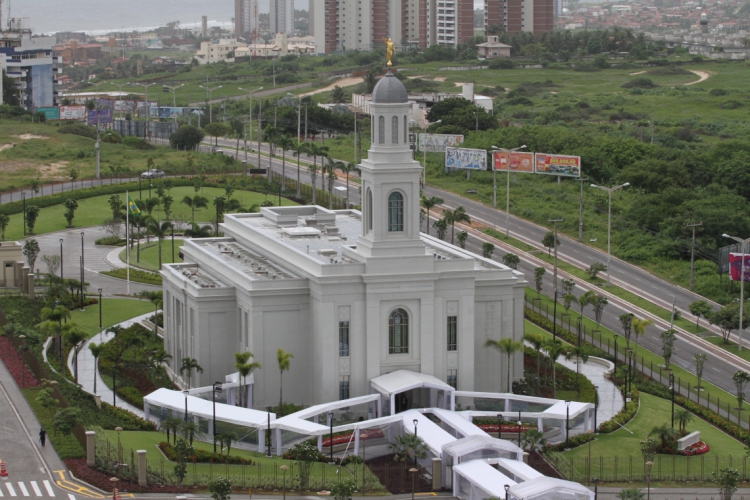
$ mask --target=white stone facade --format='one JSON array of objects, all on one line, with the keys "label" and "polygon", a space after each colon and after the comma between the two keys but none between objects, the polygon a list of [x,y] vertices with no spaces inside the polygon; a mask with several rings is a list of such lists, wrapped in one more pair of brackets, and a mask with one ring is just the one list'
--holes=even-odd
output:
[{"label": "white stone facade", "polygon": [[[178,368],[182,357],[197,358],[205,373],[193,375],[193,386],[207,385],[234,371],[234,353],[250,350],[263,367],[254,373],[253,406],[259,408],[278,403],[280,374],[275,356],[279,347],[294,355],[289,372],[284,373],[284,400],[307,405],[369,394],[371,379],[400,369],[429,374],[465,390],[496,392],[505,387],[506,359],[483,345],[487,339],[510,337],[520,340],[523,334],[523,274],[419,232],[420,166],[412,157],[407,135],[409,106],[404,89],[402,102],[384,102],[376,87],[372,104],[374,137],[368,158],[361,162],[363,211],[331,211],[316,206],[263,208],[259,214],[225,215],[224,238],[186,240],[183,251],[185,263],[164,266],[165,347]],[[522,354],[513,356],[511,375],[514,380],[522,376]],[[383,78],[395,90],[395,77]]]}]

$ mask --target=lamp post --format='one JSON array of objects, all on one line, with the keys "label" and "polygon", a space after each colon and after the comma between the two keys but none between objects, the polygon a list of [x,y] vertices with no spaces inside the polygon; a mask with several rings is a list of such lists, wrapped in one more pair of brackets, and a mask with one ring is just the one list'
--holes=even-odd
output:
[{"label": "lamp post", "polygon": [[283,500],[285,500],[286,496],[285,497],[286,490],[285,477],[287,469],[288,471],[288,466],[286,465],[282,465],[279,469],[283,471],[283,482],[282,480],[283,486],[282,484],[283,492]]},{"label": "lamp post", "polygon": [[[423,183],[422,188],[424,189],[426,186],[426,155],[427,149],[426,144],[423,148],[423,177],[422,175]],[[434,122],[433,121],[432,125],[440,123],[442,123],[442,120],[438,120]],[[425,138],[427,134],[427,129],[425,127]],[[371,127],[372,129],[372,125],[371,123]]]},{"label": "lamp post", "polygon": [[145,96],[147,107],[147,114],[146,121],[147,125],[146,130],[146,138],[149,139],[151,116],[151,111],[150,103],[148,99],[148,88],[151,86],[156,85],[156,83],[147,83],[149,84],[141,83],[137,83],[137,85],[144,87],[145,91]]},{"label": "lamp post", "polygon": [[617,346],[619,334],[613,334],[614,340],[614,369],[613,373],[616,375],[617,364],[618,358],[618,344]]},{"label": "lamp post", "polygon": [[739,335],[738,350],[742,351],[743,316],[744,308],[744,292],[745,270],[745,249],[750,239],[750,238],[744,240],[727,234],[721,236],[732,239],[741,244],[741,253],[742,253],[740,278],[741,282],[740,289],[741,287],[740,307],[739,322],[738,337]]},{"label": "lamp post", "polygon": [[333,427],[334,413],[329,411],[328,414],[328,418],[330,431],[329,438],[330,461],[330,463],[334,463],[333,455]]},{"label": "lamp post", "polygon": [[365,477],[364,470],[366,459],[366,441],[369,435],[365,432],[360,433],[360,439],[362,443],[363,450],[362,454],[363,470],[362,494],[364,497],[365,491]]},{"label": "lamp post", "polygon": [[415,496],[415,485],[416,475],[418,471],[418,469],[413,467],[408,470],[412,477],[412,500],[414,500]]},{"label": "lamp post", "polygon": [[633,358],[633,350],[629,349],[627,352],[628,364],[628,382],[627,386],[628,390],[628,393],[632,392],[632,386],[633,374],[635,366]]},{"label": "lamp post", "polygon": [[595,385],[594,384],[595,394],[594,422],[593,420],[594,433],[596,434],[597,428],[597,417],[598,405],[599,401],[598,390],[599,386]]},{"label": "lamp post", "polygon": [[[301,96],[296,96],[288,92],[287,91],[287,95],[298,99],[298,117],[297,138],[297,142],[300,142],[301,124]],[[356,119],[355,120],[355,162],[356,160]],[[355,116],[356,117],[356,113]]]},{"label": "lamp post", "polygon": [[647,500],[650,500],[650,496],[651,476],[651,472],[653,464],[654,463],[650,460],[646,462],[647,486]]},{"label": "lamp post", "polygon": [[561,218],[559,219],[552,219],[548,220],[554,224],[553,240],[554,248],[554,262],[553,269],[554,291],[553,320],[553,339],[556,339],[556,310],[558,299],[558,293],[557,264],[557,223],[565,220]]},{"label": "lamp post", "polygon": [[64,263],[63,254],[63,239],[61,238],[59,239],[60,247],[60,258],[61,256],[60,265],[60,271],[61,285],[63,285],[64,278],[63,277],[63,267]]},{"label": "lamp post", "polygon": [[578,180],[580,183],[580,189],[579,212],[579,231],[578,240],[581,244],[583,237],[583,207],[584,209],[583,200],[584,200],[583,196],[584,190],[583,191],[584,183],[589,181],[588,177],[583,179],[579,178]]},{"label": "lamp post", "polygon": [[102,288],[98,288],[99,298],[99,325],[100,331],[102,328],[102,294],[103,290]]},{"label": "lamp post", "polygon": [[509,500],[509,493],[510,485],[506,484],[504,485],[505,495],[505,500]]},{"label": "lamp post", "polygon": [[582,325],[582,321],[583,317],[579,315],[577,323],[578,348],[579,347],[581,346],[582,338],[582,332],[583,330]]},{"label": "lamp post", "polygon": [[121,433],[123,429],[122,427],[117,427],[114,429],[117,433],[118,439],[118,464],[123,461],[122,460],[121,437]]},{"label": "lamp post", "polygon": [[212,92],[219,89],[223,87],[222,85],[213,88],[201,86],[198,87],[202,88],[207,91],[208,102],[209,106],[209,123],[212,122],[212,109],[211,96]]},{"label": "lamp post", "polygon": [[517,429],[518,439],[518,443],[519,449],[521,446],[521,428],[522,424],[521,415],[521,411],[519,411],[518,414]]},{"label": "lamp post", "polygon": [[272,408],[271,406],[266,406],[267,414],[267,424],[266,439],[266,443],[267,457],[271,457],[271,446],[272,442],[271,437],[270,417]]},{"label": "lamp post", "polygon": [[504,417],[502,414],[498,414],[498,439],[502,439],[501,432],[502,423],[504,422]]},{"label": "lamp post", "polygon": [[[418,421],[417,419],[413,419],[414,431],[414,435],[416,439],[418,435],[418,433],[417,435]],[[417,456],[415,452],[414,462],[414,466],[417,467],[418,467],[418,465]]]},{"label": "lamp post", "polygon": [[[174,113],[174,108],[176,108],[176,90],[184,86],[184,84],[181,85],[172,87],[164,85],[163,84],[163,89],[173,94],[173,108],[172,112]],[[174,118],[175,124],[177,121],[177,116],[178,115],[174,114]]]},{"label": "lamp post", "polygon": [[187,423],[188,419],[188,398],[189,392],[188,390],[184,390],[183,393],[185,397],[185,407],[184,422]]},{"label": "lamp post", "polygon": [[[506,171],[507,171],[506,188],[506,238],[509,237],[509,200],[510,178],[510,165],[508,164]],[[516,152],[527,147],[525,144],[516,148],[510,149],[500,148],[493,145],[491,149],[506,153],[510,156],[511,153]],[[496,193],[497,189],[496,178],[496,172],[494,166],[494,160],[493,163],[493,186],[495,202],[495,209],[496,207]]]},{"label": "lamp post", "polygon": [[24,237],[27,235],[26,230],[26,198],[25,191],[22,191],[21,196],[22,194],[22,198],[23,208],[22,206],[23,213],[22,217],[23,221],[23,233]]},{"label": "lamp post", "polygon": [[607,267],[607,286],[611,285],[610,284],[611,270],[610,266],[611,256],[611,214],[612,194],[619,189],[624,188],[631,184],[627,181],[626,183],[609,188],[602,186],[591,184],[591,187],[602,189],[608,193],[609,200],[608,207],[608,236]]},{"label": "lamp post", "polygon": [[81,311],[85,310],[84,309],[84,293],[83,289],[85,277],[85,272],[84,268],[85,262],[85,256],[84,237],[84,233],[82,230],[81,235],[81,247],[82,253],[80,263],[81,267],[80,274],[81,280],[80,287],[81,307]]},{"label": "lamp post", "polygon": [[566,447],[568,447],[569,443],[569,429],[570,431],[569,422],[569,408],[571,401],[567,400],[565,401],[566,407],[566,428],[565,439]]},{"label": "lamp post", "polygon": [[674,430],[674,405],[675,389],[675,385],[674,374],[672,371],[669,375],[669,387],[671,394],[671,426]]},{"label": "lamp post", "polygon": [[216,434],[217,436],[216,427],[216,395],[217,391],[220,395],[222,392],[222,383],[217,381],[213,385],[213,392],[212,396],[213,396],[212,400],[213,404],[213,415],[212,434],[214,450],[214,453],[216,453]]},{"label": "lamp post", "polygon": [[[252,112],[253,108],[252,104],[252,100],[255,93],[263,89],[263,86],[254,90],[249,90],[242,88],[237,89],[247,93],[249,100],[249,112],[250,134],[250,139],[252,144]],[[247,142],[246,137],[244,142],[245,156],[245,163],[246,165],[248,160],[247,153]],[[260,168],[260,165],[257,166]]]},{"label": "lamp post", "polygon": [[598,484],[599,480],[596,476],[593,480],[595,488],[594,494],[595,492],[594,499],[594,500],[598,500]]}]

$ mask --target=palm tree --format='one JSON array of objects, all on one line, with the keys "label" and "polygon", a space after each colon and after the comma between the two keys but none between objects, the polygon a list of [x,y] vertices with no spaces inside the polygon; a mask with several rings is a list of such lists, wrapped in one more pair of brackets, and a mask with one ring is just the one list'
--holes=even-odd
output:
[{"label": "palm tree", "polygon": [[191,208],[192,216],[192,222],[196,221],[195,220],[195,208],[207,208],[208,204],[208,200],[205,198],[196,194],[195,196],[191,197],[187,195],[182,199],[181,203],[186,205]]},{"label": "palm tree", "polygon": [[206,225],[202,226],[194,222],[193,222],[190,228],[184,231],[185,237],[194,238],[208,238],[212,234],[212,230],[210,226]]},{"label": "palm tree", "polygon": [[[93,357],[94,357],[95,361],[94,365],[96,371],[98,357],[102,354],[104,345],[100,344],[97,344],[93,342],[89,342],[89,348]],[[99,377],[94,376],[94,392],[96,395],[97,389],[97,378]]]},{"label": "palm tree", "polygon": [[184,377],[187,372],[188,390],[191,386],[191,381],[193,369],[199,373],[203,373],[203,369],[198,363],[196,359],[188,357],[186,357],[181,360],[180,374]]},{"label": "palm tree", "polygon": [[238,435],[233,432],[224,432],[217,436],[220,441],[222,449],[222,454],[225,447],[227,451],[227,457],[229,456],[231,449],[231,444],[239,439]]},{"label": "palm tree", "polygon": [[462,223],[471,224],[471,220],[470,217],[462,205],[453,210],[446,210],[444,214],[446,220],[451,226],[451,244],[454,244],[454,231],[456,223]]},{"label": "palm tree", "polygon": [[278,141],[281,135],[281,130],[274,126],[269,124],[266,127],[263,132],[263,136],[265,140],[269,143],[269,151],[272,159],[275,155],[275,149],[278,145]]},{"label": "palm tree", "polygon": [[619,317],[623,331],[623,336],[626,338],[627,348],[629,348],[630,339],[632,332],[632,322],[635,317],[634,313],[622,313]]},{"label": "palm tree", "polygon": [[81,342],[87,339],[87,336],[73,323],[66,324],[66,330],[64,336],[64,341],[70,349],[74,351],[74,366],[75,370],[74,379],[77,385],[78,381],[78,365],[77,358]]},{"label": "palm tree", "polygon": [[540,388],[540,370],[542,350],[544,345],[544,336],[528,333],[524,335],[523,339],[530,344],[537,354],[537,388],[536,392],[539,396]]},{"label": "palm tree", "polygon": [[350,162],[345,164],[342,163],[339,168],[346,177],[346,208],[349,208],[349,177],[350,173],[355,172],[357,168],[356,164]]},{"label": "palm tree", "polygon": [[551,340],[545,344],[545,348],[547,352],[547,355],[552,365],[553,383],[553,398],[556,398],[556,362],[559,357],[565,353],[565,349],[562,344],[559,340]]},{"label": "palm tree", "polygon": [[[45,327],[53,331],[55,335],[57,352],[62,360],[62,322],[71,318],[71,312],[65,307],[61,305],[57,305],[54,309],[50,308],[43,308],[41,311],[41,319],[47,322],[43,327]],[[57,321],[57,326],[52,326],[56,323]]]},{"label": "palm tree", "polygon": [[501,338],[503,339],[496,340],[488,339],[485,343],[485,348],[493,348],[498,350],[501,354],[505,354],[507,357],[507,392],[511,393],[510,386],[510,358],[514,353],[523,349],[523,345],[521,341],[516,341],[511,338]]},{"label": "palm tree", "polygon": [[688,410],[683,408],[676,411],[674,416],[675,420],[679,423],[679,430],[681,433],[685,433],[687,424],[693,421],[693,414]]},{"label": "palm tree", "polygon": [[283,371],[290,371],[290,367],[291,359],[294,357],[293,354],[285,352],[282,348],[279,348],[277,352],[277,358],[278,364],[280,371],[280,397],[279,412],[280,416],[283,416]]},{"label": "palm tree", "polygon": [[584,310],[586,306],[592,304],[595,299],[596,295],[595,291],[589,290],[581,295],[577,300],[577,304],[581,310],[580,315],[583,316],[584,314]]},{"label": "palm tree", "polygon": [[160,201],[158,197],[152,197],[143,201],[143,208],[147,213],[150,216],[155,208],[160,205]]},{"label": "palm tree", "polygon": [[173,229],[172,223],[168,221],[165,221],[160,224],[155,218],[148,216],[146,219],[146,226],[149,232],[153,233],[158,239],[158,254],[159,270],[161,270],[162,264],[162,244],[163,240],[171,229]]},{"label": "palm tree", "polygon": [[530,428],[521,434],[521,447],[526,451],[530,453],[533,452],[537,452],[545,448],[546,440],[542,432],[537,429]]},{"label": "palm tree", "polygon": [[286,157],[284,152],[287,150],[291,150],[294,148],[295,142],[292,137],[288,134],[284,134],[279,137],[278,141],[278,145],[281,149],[282,153],[282,191],[286,191],[285,162]]},{"label": "palm tree", "polygon": [[649,434],[649,438],[650,437],[654,436],[661,441],[661,447],[662,451],[667,451],[665,450],[671,446],[668,445],[678,437],[678,433],[667,423],[654,427]]},{"label": "palm tree", "polygon": [[426,232],[429,236],[430,218],[430,210],[434,207],[443,203],[444,201],[443,199],[434,196],[430,198],[425,197],[427,196],[422,195],[421,200],[421,205],[426,209],[427,213],[427,218],[426,216],[427,224],[427,230]]},{"label": "palm tree", "polygon": [[336,162],[329,159],[328,174],[328,182],[329,204],[329,210],[332,209],[333,190],[334,184],[338,177],[335,172],[335,170],[339,169],[347,164],[340,162]]},{"label": "palm tree", "polygon": [[167,435],[167,443],[169,443],[169,437],[171,431],[174,437],[174,441],[176,444],[177,434],[183,422],[182,420],[176,417],[169,417],[162,420],[161,424],[161,428],[164,429]]},{"label": "palm tree", "polygon": [[[243,380],[240,389],[240,406],[243,406],[242,397],[246,392],[244,388],[246,384],[246,378],[255,370],[261,368],[261,364],[257,362],[248,363],[249,359],[254,357],[253,353],[249,351],[242,353],[235,353],[235,358],[236,362],[234,366],[238,371]],[[245,401],[244,407],[248,406],[249,402]]]},{"label": "palm tree", "polygon": [[645,496],[638,487],[630,487],[622,490],[617,495],[618,500],[644,500]]},{"label": "palm tree", "polygon": [[421,438],[414,434],[406,432],[396,438],[394,443],[390,443],[386,446],[393,453],[395,461],[400,461],[408,464],[413,462],[415,457],[418,459],[423,459],[427,457],[428,448]]},{"label": "palm tree", "polygon": [[565,354],[566,360],[576,359],[576,382],[578,389],[579,397],[580,395],[580,385],[579,381],[580,367],[580,363],[587,363],[589,359],[589,352],[587,346],[575,346],[568,350]]},{"label": "palm tree", "polygon": [[307,152],[308,148],[307,143],[301,142],[299,140],[294,143],[290,149],[294,151],[293,155],[297,157],[297,192],[296,196],[299,200],[301,197],[301,191],[300,168],[300,160],[302,154]]},{"label": "palm tree", "polygon": [[180,427],[181,431],[183,435],[184,439],[188,440],[191,446],[193,445],[194,438],[198,437],[202,434],[200,430],[199,424],[191,420],[182,423]]},{"label": "palm tree", "polygon": [[647,327],[653,324],[653,321],[649,319],[645,319],[633,318],[632,323],[632,329],[635,339],[635,345],[636,343],[635,352],[635,359],[637,360],[638,341],[638,337],[645,335]]}]

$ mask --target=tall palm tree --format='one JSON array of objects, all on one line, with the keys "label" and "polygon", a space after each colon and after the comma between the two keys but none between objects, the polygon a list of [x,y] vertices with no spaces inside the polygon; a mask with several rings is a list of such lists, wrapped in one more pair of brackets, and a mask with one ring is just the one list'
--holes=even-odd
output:
[{"label": "tall palm tree", "polygon": [[394,443],[389,443],[387,446],[394,456],[394,460],[403,462],[407,464],[413,463],[414,458],[423,459],[427,457],[428,447],[421,438],[414,434],[408,433],[404,433],[397,437]]},{"label": "tall palm tree", "polygon": [[638,341],[638,337],[645,335],[647,327],[653,324],[653,321],[649,319],[640,319],[636,317],[632,321],[632,328],[635,340],[635,358],[637,361]]},{"label": "tall palm tree", "polygon": [[537,353],[537,388],[536,392],[539,396],[540,388],[540,370],[542,350],[545,342],[544,337],[536,334],[527,333],[523,337],[524,341],[528,342]]},{"label": "tall palm tree", "polygon": [[576,302],[580,309],[580,315],[583,316],[585,307],[593,303],[593,300],[595,300],[596,294],[594,291],[590,290],[584,293],[578,298]]},{"label": "tall palm tree", "polygon": [[171,229],[173,229],[172,223],[168,221],[165,221],[160,224],[158,220],[150,216],[146,216],[146,225],[149,232],[155,235],[158,239],[158,255],[159,271],[162,267],[162,244],[163,240]]},{"label": "tall palm tree", "polygon": [[308,165],[308,170],[311,178],[312,196],[312,204],[317,206],[317,192],[316,181],[318,173],[320,169],[315,162],[313,165]]},{"label": "tall palm tree", "polygon": [[308,144],[297,140],[290,149],[295,152],[293,153],[297,158],[297,193],[296,195],[297,199],[301,199],[301,194],[300,163],[301,155],[306,153],[308,150]]},{"label": "tall palm tree", "polygon": [[328,182],[329,204],[329,210],[332,209],[332,204],[333,192],[334,184],[338,177],[334,171],[339,170],[346,165],[344,162],[333,161],[329,159],[328,174]]},{"label": "tall palm tree", "polygon": [[277,359],[280,372],[280,397],[279,412],[282,417],[283,415],[283,371],[289,371],[292,357],[293,358],[293,354],[285,352],[282,348],[279,348],[277,352]]},{"label": "tall palm tree", "polygon": [[185,237],[194,238],[208,238],[212,233],[212,228],[208,225],[201,226],[200,224],[193,222],[190,228],[184,231]]},{"label": "tall palm tree", "polygon": [[191,197],[187,195],[181,200],[181,203],[186,205],[191,208],[192,216],[192,221],[195,222],[195,208],[207,208],[208,204],[208,200],[201,196],[196,194],[195,196]]},{"label": "tall palm tree", "polygon": [[684,409],[679,409],[675,411],[675,421],[677,421],[679,425],[679,429],[681,433],[685,433],[687,424],[693,421],[693,414],[689,410],[682,408]]},{"label": "tall palm tree", "polygon": [[[41,319],[47,322],[45,326],[54,331],[57,352],[60,357],[62,356],[62,323],[63,321],[67,322],[71,317],[71,312],[65,307],[61,305],[58,305],[54,308],[43,308],[41,311]],[[51,326],[56,323],[56,327]]]},{"label": "tall palm tree", "polygon": [[[95,370],[97,370],[97,361],[99,357],[102,353],[104,348],[103,344],[97,344],[93,342],[89,342],[89,348],[93,357],[95,361],[94,364]],[[94,392],[96,395],[97,389],[97,378],[99,377],[94,376]]]},{"label": "tall palm tree", "polygon": [[589,358],[589,349],[585,346],[575,346],[566,351],[565,356],[566,360],[570,361],[572,359],[576,359],[576,384],[578,388],[579,395],[580,397],[580,385],[579,381],[580,369],[580,364],[583,363],[584,364],[588,362]]},{"label": "tall palm tree", "polygon": [[289,134],[281,134],[276,141],[278,145],[281,150],[282,158],[282,178],[281,187],[282,191],[286,191],[285,162],[285,151],[293,148],[295,142]]},{"label": "tall palm tree", "polygon": [[559,358],[565,351],[565,349],[560,341],[555,339],[550,341],[546,343],[545,348],[547,355],[552,366],[553,382],[553,398],[556,398],[556,362]]},{"label": "tall palm tree", "polygon": [[193,358],[186,357],[181,360],[180,374],[184,377],[187,373],[188,389],[191,388],[191,381],[193,369],[194,370],[199,373],[203,373],[202,367],[198,364],[197,360]]},{"label": "tall palm tree", "polygon": [[[245,394],[245,400],[246,398],[246,392],[244,388],[246,384],[246,377],[256,369],[261,369],[261,363],[255,361],[248,363],[249,359],[254,357],[253,353],[249,351],[242,353],[235,353],[235,358],[236,362],[234,366],[238,371],[243,380],[240,389],[240,406],[243,406],[243,394]],[[244,407],[247,407],[249,401],[245,401]]]},{"label": "tall palm tree", "polygon": [[451,226],[451,244],[454,244],[454,231],[456,223],[463,223],[470,224],[471,222],[470,217],[462,205],[453,210],[446,210],[445,215],[446,220]]},{"label": "tall palm tree", "polygon": [[350,162],[343,165],[343,162],[339,168],[346,177],[346,199],[347,209],[349,206],[349,174],[357,170],[356,164]]},{"label": "tall palm tree", "polygon": [[514,353],[523,349],[523,343],[519,341],[516,341],[511,338],[501,338],[503,339],[496,340],[488,339],[485,343],[485,348],[493,348],[497,350],[502,354],[507,355],[507,361],[506,365],[507,369],[507,392],[511,393],[510,372],[510,358]]},{"label": "tall palm tree", "polygon": [[624,313],[619,316],[619,320],[621,324],[623,331],[623,336],[626,338],[627,348],[629,348],[631,333],[632,335],[632,322],[635,317],[634,313]]},{"label": "tall palm tree", "polygon": [[321,190],[325,190],[325,182],[324,184],[325,177],[324,160],[329,160],[330,158],[329,150],[328,146],[322,146],[322,145],[318,147],[318,155],[321,159],[321,171],[323,174],[321,177]]},{"label": "tall palm tree", "polygon": [[422,194],[421,201],[422,206],[426,209],[427,213],[426,222],[427,220],[427,228],[426,232],[429,236],[430,218],[430,210],[437,205],[442,204],[444,200],[440,198],[435,196],[428,198]]},{"label": "tall palm tree", "polygon": [[272,159],[275,155],[275,149],[278,145],[278,141],[282,131],[273,125],[268,124],[265,128],[263,132],[263,137],[269,144],[269,151]]}]

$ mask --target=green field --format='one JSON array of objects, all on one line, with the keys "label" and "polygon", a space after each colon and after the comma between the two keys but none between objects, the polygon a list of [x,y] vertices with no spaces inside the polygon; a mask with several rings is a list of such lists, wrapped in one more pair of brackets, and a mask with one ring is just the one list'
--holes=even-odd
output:
[{"label": "green field", "polygon": [[[149,300],[117,298],[103,298],[103,302],[101,311],[102,315],[102,325],[104,329],[108,327],[137,316],[154,311],[154,306]],[[83,311],[75,309],[71,311],[71,322],[75,323],[90,337],[99,332],[99,305],[89,305]]]},{"label": "green field", "polygon": [[[104,223],[107,219],[111,219],[112,214],[107,201],[111,195],[105,195],[79,200],[73,223],[74,227],[82,227],[98,226]],[[65,209],[61,204],[41,209],[35,227],[35,235],[64,230],[67,223],[64,217]],[[171,218],[190,222],[192,215],[190,208],[180,202],[184,196],[195,196],[194,187],[173,187],[169,193],[174,199]],[[208,208],[196,210],[195,215],[197,221],[209,221],[215,217],[215,210],[210,202],[215,197],[226,194],[223,188],[203,187],[200,194],[209,200]],[[256,192],[236,190],[232,197],[240,201],[242,207],[248,208],[254,205],[259,205],[267,199],[277,204],[278,198],[273,196],[269,197]],[[20,214],[10,215],[10,222],[6,231],[6,239],[10,240],[23,238],[23,220]],[[158,206],[153,212],[153,216],[161,220],[165,217],[164,211]],[[296,203],[282,197],[282,205],[289,206]],[[131,191],[130,195],[133,200],[139,199],[139,191]],[[148,199],[148,190],[144,188],[142,195],[144,199]],[[125,202],[125,191],[119,195]],[[125,235],[123,226],[121,236]],[[154,191],[151,196],[156,196]]]},{"label": "green field", "polygon": [[[153,242],[147,245],[141,245],[140,256],[140,260],[136,261],[136,254],[132,249],[130,258],[131,266],[140,267],[152,271],[159,271],[158,260],[159,247],[158,243]],[[182,262],[178,255],[184,242],[180,239],[174,241],[174,260],[172,260],[172,244],[171,239],[167,238],[162,242],[162,264],[172,263],[176,262],[178,263]],[[121,260],[126,261],[125,249],[120,254]]]}]

